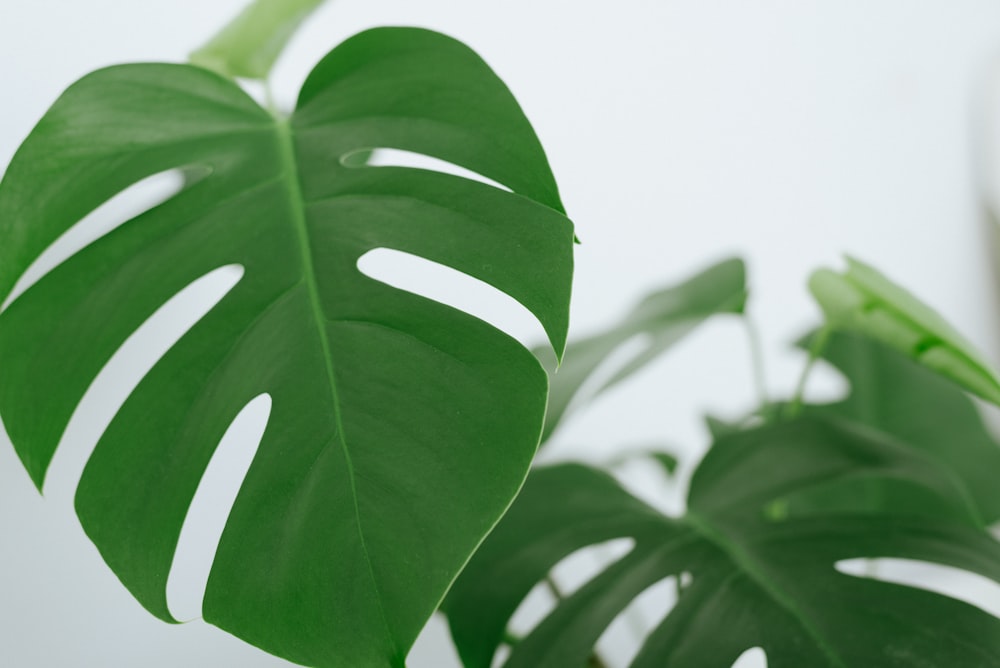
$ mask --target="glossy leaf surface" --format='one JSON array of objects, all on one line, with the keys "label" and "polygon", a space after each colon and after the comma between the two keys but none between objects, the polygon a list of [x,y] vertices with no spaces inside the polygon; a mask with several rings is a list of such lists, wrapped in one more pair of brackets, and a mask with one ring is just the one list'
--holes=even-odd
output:
[{"label": "glossy leaf surface", "polygon": [[[587,546],[627,536],[635,541],[633,550],[570,594],[512,649],[505,666],[538,668],[583,666],[602,632],[635,597],[664,578],[690,573],[678,602],[647,638],[632,664],[633,668],[728,668],[746,649],[763,647],[770,668],[832,667],[995,666],[1000,650],[1000,621],[975,607],[941,595],[904,586],[845,575],[834,569],[838,561],[861,557],[899,557],[947,564],[1000,581],[1000,544],[971,524],[965,493],[931,463],[903,445],[843,422],[805,418],[728,436],[717,442],[694,474],[684,518],[668,518],[628,494],[608,474],[573,464],[534,470],[514,506],[478,551],[444,603],[455,640],[467,668],[487,668],[513,613],[527,593],[564,557]],[[942,520],[880,514],[831,514],[774,521],[763,512],[772,501],[830,481],[852,476],[895,477],[933,493],[948,512]]]},{"label": "glossy leaf surface", "polygon": [[[1000,445],[990,433],[974,403],[958,386],[891,348],[865,336],[846,332],[833,332],[828,339],[820,356],[842,372],[850,384],[849,394],[842,401],[823,405],[808,405],[803,409],[807,414],[840,416],[875,428],[928,455],[958,478],[969,491],[984,525],[990,525],[1000,519],[1000,496],[997,492],[997,482],[1000,478]],[[866,481],[856,486],[826,493],[823,505],[844,507],[848,504],[891,505],[900,508],[926,500],[912,495],[907,490],[878,481]]]},{"label": "glossy leaf surface", "polygon": [[[169,621],[164,587],[186,511],[221,436],[243,406],[265,392],[273,399],[270,420],[218,546],[204,604],[206,620],[291,661],[318,666],[401,666],[411,643],[476,545],[500,517],[523,481],[537,444],[545,407],[546,374],[533,355],[510,337],[461,311],[368,278],[357,269],[358,259],[373,248],[392,248],[452,267],[504,291],[535,314],[561,353],[567,326],[573,233],[537,137],[506,87],[469,48],[445,36],[418,29],[375,29],[349,39],[324,58],[306,80],[291,119],[274,118],[227,78],[192,65],[145,64],[113,67],[88,75],[65,92],[24,142],[0,186],[0,301],[45,248],[94,208],[142,178],[179,167],[196,174],[180,193],[111,231],[46,274],[0,313],[0,412],[19,456],[40,487],[64,427],[88,385],[123,341],[167,299],[219,266],[241,265],[245,272],[239,283],[161,359],[132,392],[98,443],[77,490],[76,507],[83,526],[115,573],[148,610]],[[341,157],[369,147],[395,147],[449,161],[506,185],[510,192],[452,175],[412,168],[344,166]]]},{"label": "glossy leaf surface", "polygon": [[[728,259],[712,266],[680,284],[650,294],[631,310],[621,322],[596,334],[572,341],[568,347],[565,361],[557,370],[554,358],[538,350],[539,357],[546,360],[551,379],[550,395],[543,440],[547,439],[574,407],[578,407],[635,373],[654,360],[711,316],[726,313],[742,313],[746,299],[745,266],[740,259]],[[639,350],[598,387],[585,396],[577,396],[592,374],[622,345],[639,336],[649,337]]]},{"label": "glossy leaf surface", "polygon": [[967,340],[932,309],[869,265],[852,258],[847,258],[848,268],[842,275],[826,269],[817,270],[810,278],[808,287],[824,312],[828,324],[835,328],[862,333],[886,344],[987,400],[1000,405],[1000,380],[990,366]]}]

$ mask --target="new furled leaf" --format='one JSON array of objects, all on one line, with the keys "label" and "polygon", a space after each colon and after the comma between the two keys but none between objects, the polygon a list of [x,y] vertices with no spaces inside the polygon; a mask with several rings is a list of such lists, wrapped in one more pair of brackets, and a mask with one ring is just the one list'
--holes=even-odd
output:
[{"label": "new furled leaf", "polygon": [[841,275],[827,269],[816,270],[810,278],[808,287],[822,309],[828,325],[834,328],[860,332],[884,343],[987,400],[1000,405],[1000,380],[990,366],[967,340],[932,309],[869,265],[852,258],[847,258],[848,269]]},{"label": "new furled leaf", "polygon": [[[607,474],[575,464],[533,470],[519,498],[464,571],[444,602],[452,632],[466,668],[489,667],[512,614],[530,590],[564,557],[582,548],[616,538],[633,538],[633,550],[558,603],[554,610],[512,648],[505,667],[564,668],[584,665],[601,633],[635,597],[664,578],[689,574],[676,605],[650,633],[632,664],[632,668],[728,668],[746,649],[763,647],[770,668],[832,667],[995,666],[1000,647],[1000,620],[966,603],[918,589],[845,575],[835,569],[837,561],[860,557],[899,557],[947,564],[1000,581],[1000,545],[975,525],[966,495],[930,461],[876,432],[838,421],[804,418],[723,437],[710,451],[693,476],[685,517],[668,518],[629,495]],[[764,511],[774,501],[827,482],[854,476],[893,477],[924,489],[950,511],[940,520],[883,514],[827,514],[776,521]]]},{"label": "new furled leaf", "polygon": [[[531,353],[505,334],[460,311],[370,279],[356,268],[362,254],[383,247],[413,253],[478,278],[517,299],[539,319],[560,355],[567,329],[573,234],[540,144],[509,90],[470,49],[450,38],[423,29],[368,30],[336,47],[308,76],[291,119],[271,116],[227,78],[193,65],[125,65],[97,71],[68,88],[25,140],[0,184],[0,303],[26,268],[59,236],[103,202],[145,177],[176,168],[197,168],[180,193],[98,239],[43,277],[0,313],[0,412],[18,454],[39,487],[63,430],[86,388],[122,342],[168,298],[219,266],[243,266],[243,279],[155,365],[122,406],[86,465],[75,501],[82,524],[111,568],[147,610],[168,621],[165,584],[185,514],[217,443],[242,406],[265,392],[273,398],[270,420],[220,541],[204,602],[205,619],[285,659],[316,666],[402,666],[411,643],[474,548],[500,517],[520,487],[537,446],[546,400],[546,374]],[[346,166],[341,157],[377,146],[413,151],[454,163],[509,187],[513,193],[455,176],[412,168]]]},{"label": "new furled leaf", "polygon": [[[621,322],[599,333],[573,341],[568,345],[565,363],[557,368],[556,362],[546,350],[536,351],[550,373],[550,393],[543,438],[543,443],[571,411],[571,404],[577,407],[640,370],[713,315],[742,313],[746,300],[745,266],[741,259],[732,258],[718,263],[677,285],[649,294],[627,314]],[[648,337],[641,350],[628,359],[611,377],[585,397],[577,396],[583,385],[606,359],[626,342],[642,334]]]}]

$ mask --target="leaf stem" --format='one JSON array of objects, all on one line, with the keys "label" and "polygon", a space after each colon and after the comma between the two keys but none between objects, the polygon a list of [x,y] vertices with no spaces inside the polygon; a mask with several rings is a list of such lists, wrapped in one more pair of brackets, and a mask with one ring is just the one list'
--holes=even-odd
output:
[{"label": "leaf stem", "polygon": [[742,316],[742,320],[747,335],[751,360],[753,379],[759,405],[766,406],[768,402],[763,354],[759,329],[755,321],[748,313],[744,312]]},{"label": "leaf stem", "polygon": [[[565,600],[564,595],[550,573],[545,576],[543,581],[557,602],[557,606]],[[588,660],[587,668],[608,668],[608,666],[600,656],[595,647]]]},{"label": "leaf stem", "polygon": [[273,117],[280,120],[283,117],[276,101],[270,81],[264,81],[264,101],[267,109]]},{"label": "leaf stem", "polygon": [[191,63],[217,72],[230,78],[241,78],[265,81],[273,66],[301,25],[325,0],[254,0],[206,43],[189,55]]},{"label": "leaf stem", "polygon": [[823,351],[828,341],[832,329],[826,324],[816,335],[811,342],[808,359],[799,378],[794,394],[785,411],[783,417],[787,420],[796,417],[801,410],[807,381],[816,361]]}]

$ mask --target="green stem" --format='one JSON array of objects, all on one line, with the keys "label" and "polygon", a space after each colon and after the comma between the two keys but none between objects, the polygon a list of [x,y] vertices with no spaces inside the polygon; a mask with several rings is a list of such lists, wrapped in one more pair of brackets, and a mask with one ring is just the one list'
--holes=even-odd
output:
[{"label": "green stem", "polygon": [[265,81],[264,86],[264,100],[267,110],[277,119],[284,118],[278,106],[274,96],[273,89],[269,81]]},{"label": "green stem", "polygon": [[831,331],[830,326],[824,326],[815,336],[810,346],[808,359],[799,378],[793,397],[784,412],[784,420],[795,418],[801,410],[803,402],[804,393],[807,381],[816,361],[822,353],[828,341]]},{"label": "green stem", "polygon": [[205,44],[190,55],[190,63],[216,71],[227,77],[266,80],[272,67],[300,26],[325,0],[254,0],[237,16]]},{"label": "green stem", "polygon": [[750,351],[753,379],[759,405],[763,407],[769,403],[767,393],[763,354],[759,330],[755,321],[744,311],[742,319],[747,336]]},{"label": "green stem", "polygon": [[[565,597],[550,573],[546,575],[543,581],[557,602],[557,605],[564,601]],[[587,662],[587,668],[608,668],[608,666],[600,656],[595,647]]]}]

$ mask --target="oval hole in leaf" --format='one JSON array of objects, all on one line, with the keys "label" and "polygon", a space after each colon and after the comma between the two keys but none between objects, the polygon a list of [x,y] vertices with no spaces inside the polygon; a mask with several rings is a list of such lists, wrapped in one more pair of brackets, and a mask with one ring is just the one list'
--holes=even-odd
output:
[{"label": "oval hole in leaf", "polygon": [[571,595],[608,568],[612,564],[624,558],[635,547],[635,540],[630,537],[623,537],[589,546],[575,551],[558,562],[551,571],[553,580],[558,583],[560,590],[564,596]]},{"label": "oval hole in leaf", "polygon": [[606,659],[615,665],[630,666],[641,649],[643,642],[650,632],[660,624],[676,603],[677,576],[669,576],[651,585],[633,599],[604,631],[596,643],[597,649],[601,657]]},{"label": "oval hole in leaf", "polygon": [[156,310],[122,345],[100,371],[78,404],[61,438],[46,477],[44,488],[46,494],[58,498],[64,494],[72,495],[78,484],[84,468],[100,437],[132,391],[160,358],[195,324],[217,304],[242,278],[244,269],[239,265],[226,265],[210,272],[191,283]]},{"label": "oval hole in leaf", "polygon": [[528,634],[549,614],[555,609],[557,600],[547,582],[540,582],[524,597],[512,615],[508,625],[508,632],[517,637],[522,637]]},{"label": "oval hole in leaf", "polygon": [[353,168],[374,167],[403,167],[423,169],[452,175],[480,182],[508,192],[513,192],[509,188],[500,183],[478,173],[450,162],[420,153],[397,149],[380,147],[355,150],[342,156],[340,161],[342,165]]},{"label": "oval hole in leaf", "polygon": [[485,282],[449,267],[406,252],[385,248],[378,248],[366,252],[357,262],[358,269],[367,276],[395,288],[415,294],[455,308],[486,322],[528,347],[530,342],[547,339],[541,324],[530,311],[510,296]]},{"label": "oval hole in leaf", "polygon": [[741,654],[733,664],[731,668],[767,668],[767,660],[765,652],[761,647],[755,647],[747,650]]},{"label": "oval hole in leaf", "polygon": [[511,653],[511,646],[507,644],[501,644],[498,648],[494,656],[491,664],[491,668],[499,668],[505,664]]},{"label": "oval hole in leaf", "polygon": [[174,618],[185,621],[201,617],[203,599],[213,561],[228,517],[264,434],[271,410],[271,396],[262,394],[250,401],[238,414],[228,428],[216,449],[200,481],[186,515],[178,541],[166,586],[168,606]]},{"label": "oval hole in leaf", "polygon": [[54,268],[87,246],[125,223],[134,219],[174,197],[190,183],[204,177],[210,170],[201,166],[182,169],[174,169],[158,173],[136,182],[99,206],[71,227],[55,241],[25,270],[0,308],[4,310],[19,296]]},{"label": "oval hole in leaf", "polygon": [[953,567],[924,561],[895,558],[881,558],[873,559],[857,558],[835,562],[836,570],[847,575],[903,585],[936,593],[968,603],[996,617],[1000,617],[1000,584],[986,577]]}]

